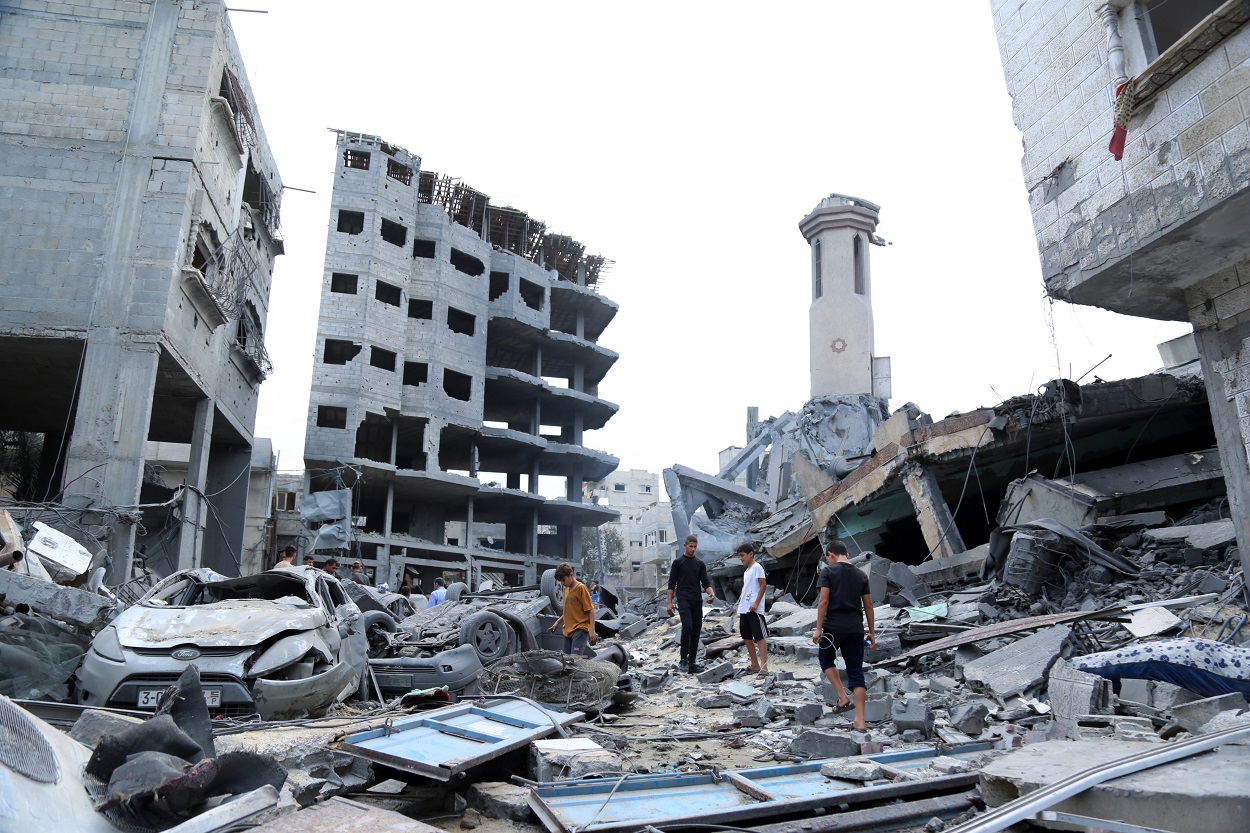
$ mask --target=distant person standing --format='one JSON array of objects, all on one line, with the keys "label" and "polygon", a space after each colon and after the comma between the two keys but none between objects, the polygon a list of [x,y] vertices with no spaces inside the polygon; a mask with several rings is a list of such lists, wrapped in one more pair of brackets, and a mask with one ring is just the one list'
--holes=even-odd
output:
[{"label": "distant person standing", "polygon": [[331,557],[324,562],[322,566],[323,571],[326,573],[337,577],[338,562],[335,558]]},{"label": "distant person standing", "polygon": [[675,598],[681,621],[680,654],[679,666],[689,673],[697,673],[702,669],[697,663],[703,617],[701,591],[706,593],[709,605],[715,601],[705,564],[696,555],[698,541],[696,536],[690,535],[685,538],[683,554],[675,558],[670,567],[667,600],[667,613],[673,616]]},{"label": "distant person standing", "polygon": [[563,649],[564,654],[584,656],[587,645],[596,644],[597,636],[594,630],[594,605],[586,585],[576,579],[572,566],[567,563],[561,563],[556,569],[554,578],[564,586],[563,613],[549,629],[553,634],[562,623],[564,640]]},{"label": "distant person standing", "polygon": [[592,602],[597,603],[599,602],[600,590],[599,580],[593,580],[590,590],[590,595]]},{"label": "distant person standing", "polygon": [[766,590],[766,578],[763,568],[755,559],[754,545],[746,541],[736,549],[745,569],[742,590],[738,603],[737,611],[739,615],[740,632],[745,644],[750,662],[750,669],[762,675],[767,673],[767,628],[763,611],[764,598]]},{"label": "distant person standing", "polygon": [[[842,684],[836,664],[837,651],[841,650],[847,673],[847,686],[852,690],[855,708],[854,728],[863,730],[867,728],[864,715],[867,691],[863,668],[865,637],[869,646],[876,647],[874,613],[867,576],[850,562],[846,546],[836,539],[826,546],[826,565],[821,571],[818,579],[819,595],[817,623],[812,640],[819,646],[819,661],[822,669],[838,696],[837,710],[843,710],[851,703]],[[867,622],[866,633],[864,626],[865,617]]]},{"label": "distant person standing", "polygon": [[279,559],[274,569],[295,567],[294,562],[297,553],[296,548],[292,545],[288,545],[279,555]]},{"label": "distant person standing", "polygon": [[366,575],[363,571],[362,563],[357,560],[352,563],[349,577],[351,581],[367,586],[368,584],[368,579]]},{"label": "distant person standing", "polygon": [[315,567],[315,561],[314,557],[310,554],[304,556],[303,561],[303,565],[309,567]]},{"label": "distant person standing", "polygon": [[437,577],[433,580],[434,588],[428,597],[427,608],[432,607],[445,601],[446,595],[446,590],[444,586],[444,582],[441,577]]}]

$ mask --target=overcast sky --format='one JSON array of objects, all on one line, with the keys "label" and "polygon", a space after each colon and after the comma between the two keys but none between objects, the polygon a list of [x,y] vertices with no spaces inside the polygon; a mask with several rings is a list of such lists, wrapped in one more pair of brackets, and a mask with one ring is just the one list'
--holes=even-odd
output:
[{"label": "overcast sky", "polygon": [[1021,137],[1013,124],[988,3],[683,3],[311,2],[304,0],[239,0],[239,8],[267,9],[269,14],[230,13],[269,142],[286,185],[317,192],[286,191],[281,216],[286,249],[275,270],[266,342],[276,369],[262,387],[255,435],[272,437],[283,469],[301,468],[335,154],[334,128],[373,134],[422,156],[424,169],[461,178],[500,205],[513,205],[615,262],[601,288],[621,309],[600,340],[621,357],[598,391],[621,409],[605,429],[587,434],[586,444],[619,457],[622,468],[660,470],[677,462],[715,472],[719,449],[744,442],[746,408],[756,404],[763,418],[800,408],[808,398],[809,249],[796,224],[830,191],[858,196],[882,206],[878,233],[893,245],[871,248],[877,355],[893,358],[893,410],[911,400],[936,419],[1031,391],[1054,376],[1078,377],[1112,354],[1086,381],[1146,374],[1161,366],[1155,344],[1189,332],[1188,325],[1134,319],[1046,300],[1020,165]]}]

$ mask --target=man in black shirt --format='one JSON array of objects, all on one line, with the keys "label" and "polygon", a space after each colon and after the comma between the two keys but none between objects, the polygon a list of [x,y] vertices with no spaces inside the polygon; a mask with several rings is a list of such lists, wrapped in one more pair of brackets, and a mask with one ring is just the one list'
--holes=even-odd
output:
[{"label": "man in black shirt", "polygon": [[690,535],[685,539],[683,554],[675,559],[670,568],[667,611],[671,617],[674,612],[674,597],[676,599],[681,621],[680,652],[680,666],[689,673],[696,673],[701,669],[697,663],[702,621],[702,602],[700,591],[706,593],[709,605],[715,601],[705,564],[695,555],[698,543],[696,536]]},{"label": "man in black shirt", "polygon": [[866,699],[866,684],[862,669],[865,644],[864,616],[867,621],[866,644],[876,647],[873,606],[867,576],[850,562],[846,546],[835,539],[826,548],[827,565],[821,570],[818,582],[819,591],[818,614],[813,640],[819,647],[819,663],[838,696],[836,710],[841,711],[852,703],[842,684],[836,664],[837,651],[841,650],[847,673],[847,686],[852,690],[855,707],[854,729],[867,729],[864,714]]}]

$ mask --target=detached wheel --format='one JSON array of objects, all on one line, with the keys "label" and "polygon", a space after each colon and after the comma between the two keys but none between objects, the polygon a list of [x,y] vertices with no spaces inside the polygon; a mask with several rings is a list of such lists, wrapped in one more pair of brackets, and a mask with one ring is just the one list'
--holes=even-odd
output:
[{"label": "detached wheel", "polygon": [[506,656],[511,652],[512,640],[511,629],[502,617],[492,611],[484,610],[471,615],[461,624],[459,645],[473,645],[483,665]]},{"label": "detached wheel", "polygon": [[392,615],[388,611],[366,611],[361,617],[360,626],[368,641],[368,658],[383,656],[390,644],[385,634],[392,634],[397,632],[397,625]]},{"label": "detached wheel", "polygon": [[445,601],[459,601],[463,593],[469,592],[469,588],[467,584],[463,582],[456,582],[448,586],[445,597]]},{"label": "detached wheel", "polygon": [[558,616],[563,615],[563,605],[564,587],[555,577],[555,569],[548,569],[543,572],[540,581],[541,592],[548,600],[552,613]]}]

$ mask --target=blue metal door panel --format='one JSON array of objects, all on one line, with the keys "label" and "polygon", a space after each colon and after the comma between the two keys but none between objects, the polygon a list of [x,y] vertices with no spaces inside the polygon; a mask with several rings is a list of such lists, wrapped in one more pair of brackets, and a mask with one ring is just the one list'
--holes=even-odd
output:
[{"label": "blue metal door panel", "polygon": [[338,745],[343,751],[369,760],[443,781],[472,766],[485,762],[550,734],[558,728],[583,718],[580,712],[569,713],[543,707],[533,702],[495,697],[451,706],[392,721],[383,726],[350,735]]}]

